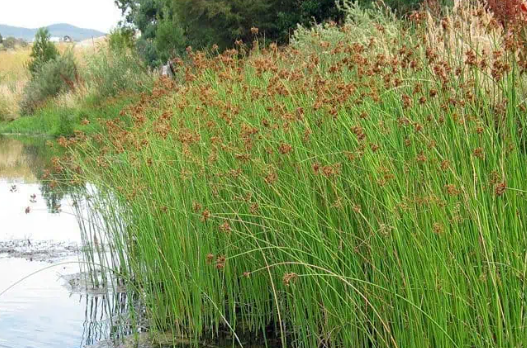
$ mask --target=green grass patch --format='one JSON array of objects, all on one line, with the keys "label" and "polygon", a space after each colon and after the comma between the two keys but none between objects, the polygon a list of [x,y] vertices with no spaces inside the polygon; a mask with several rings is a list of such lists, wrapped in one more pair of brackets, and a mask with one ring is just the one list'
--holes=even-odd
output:
[{"label": "green grass patch", "polygon": [[55,105],[53,101],[48,103],[48,105],[37,110],[34,115],[28,116],[20,117],[13,121],[0,123],[0,133],[10,134],[43,135],[55,137],[64,136],[73,136],[75,131],[81,131],[89,134],[102,131],[99,120],[111,119],[117,117],[122,109],[126,106],[134,102],[138,97],[131,94],[124,94],[118,97],[105,100],[96,99],[92,100],[87,100],[77,107],[72,108],[68,108]]}]

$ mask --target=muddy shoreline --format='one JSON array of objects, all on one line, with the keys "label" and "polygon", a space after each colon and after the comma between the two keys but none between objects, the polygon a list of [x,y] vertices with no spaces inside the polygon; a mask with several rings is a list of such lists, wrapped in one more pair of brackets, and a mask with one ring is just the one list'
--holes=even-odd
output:
[{"label": "muddy shoreline", "polygon": [[27,239],[16,239],[18,240],[0,241],[0,257],[23,258],[30,261],[34,261],[52,263],[64,258],[79,254],[80,249],[77,243],[71,242],[34,241]]}]

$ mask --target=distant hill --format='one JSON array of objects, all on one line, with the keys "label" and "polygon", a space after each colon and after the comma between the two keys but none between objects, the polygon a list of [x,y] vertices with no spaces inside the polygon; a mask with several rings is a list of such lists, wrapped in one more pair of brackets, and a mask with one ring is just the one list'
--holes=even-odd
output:
[{"label": "distant hill", "polygon": [[[59,37],[70,36],[74,41],[78,41],[105,36],[106,34],[97,30],[81,28],[72,25],[60,23],[62,24],[54,24],[47,27],[50,32],[52,37]],[[0,33],[4,38],[9,37],[13,37],[23,39],[27,41],[32,41],[38,29],[39,28],[31,29],[0,24]]]}]

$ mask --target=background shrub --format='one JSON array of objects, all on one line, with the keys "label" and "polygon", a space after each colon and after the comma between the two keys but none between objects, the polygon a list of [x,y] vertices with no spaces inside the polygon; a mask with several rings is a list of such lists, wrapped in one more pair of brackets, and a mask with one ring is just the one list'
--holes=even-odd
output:
[{"label": "background shrub", "polygon": [[134,48],[135,44],[134,38],[135,32],[132,28],[123,27],[112,31],[109,35],[108,42],[110,49],[115,51],[120,50],[126,50]]},{"label": "background shrub", "polygon": [[3,40],[3,47],[6,49],[14,49],[16,46],[16,39],[12,37],[9,37]]},{"label": "background shrub", "polygon": [[23,96],[21,101],[20,108],[23,115],[31,114],[40,106],[49,99],[69,90],[73,90],[78,80],[78,74],[76,62],[72,51],[68,50],[61,56],[55,60],[51,60],[43,64],[39,72],[29,81],[24,90]]},{"label": "background shrub", "polygon": [[[345,15],[341,5],[348,2],[344,0],[263,0],[258,1],[234,0],[200,1],[188,0],[116,0],[117,5],[121,8],[126,18],[126,24],[138,29],[142,34],[137,43],[137,50],[142,58],[153,67],[165,62],[168,57],[183,53],[187,45],[199,49],[204,49],[216,44],[223,50],[232,47],[236,39],[248,43],[255,39],[252,28],[259,28],[259,36],[268,43],[275,42],[282,44],[288,43],[298,25],[309,27],[331,21],[342,23]],[[357,0],[353,2],[363,8],[372,8],[380,4],[385,5],[393,10],[400,17],[408,15],[412,11],[425,7],[431,8],[437,11],[448,5],[453,5],[454,0]]]},{"label": "background shrub", "polygon": [[12,104],[3,96],[5,95],[0,95],[0,121],[6,121],[10,119],[11,119],[11,115],[12,113],[11,108]]},{"label": "background shrub", "polygon": [[87,58],[87,65],[83,73],[83,78],[91,96],[97,98],[102,98],[113,97],[126,90],[133,91],[141,91],[148,87],[152,81],[151,77],[148,70],[141,61],[136,54],[123,50],[101,49],[95,54]]},{"label": "background shrub", "polygon": [[56,47],[50,40],[50,34],[48,28],[42,28],[37,31],[34,42],[32,48],[31,56],[32,60],[29,62],[28,67],[32,75],[34,76],[39,73],[42,68],[44,64],[59,57],[59,53]]},{"label": "background shrub", "polygon": [[298,24],[308,25],[314,22],[321,22],[327,20],[339,20],[342,15],[337,6],[335,0],[309,0],[305,1],[291,0],[265,0],[257,1],[235,0],[201,1],[185,0],[117,0],[116,2],[126,16],[127,23],[138,29],[141,33],[141,37],[138,41],[138,51],[148,64],[155,66],[165,61],[168,57],[178,53],[182,53],[188,45],[200,49],[216,44],[222,50],[233,46],[235,40],[241,39],[245,42],[250,42],[255,38],[250,28],[257,27],[267,42],[277,41],[281,43],[288,42],[290,35]]}]

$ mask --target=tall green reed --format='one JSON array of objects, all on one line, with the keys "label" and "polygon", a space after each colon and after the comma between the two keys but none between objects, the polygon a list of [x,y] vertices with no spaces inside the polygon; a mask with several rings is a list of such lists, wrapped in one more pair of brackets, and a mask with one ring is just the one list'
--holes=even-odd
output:
[{"label": "tall green reed", "polygon": [[[284,346],[389,347],[515,347],[527,344],[525,330],[526,220],[526,156],[523,131],[525,124],[523,79],[513,53],[493,47],[493,56],[474,45],[453,56],[445,41],[430,42],[433,25],[416,15],[420,25],[410,25],[376,11],[362,12],[351,6],[348,24],[341,28],[331,26],[298,33],[298,41],[284,51],[274,46],[240,61],[233,50],[215,58],[191,52],[192,63],[181,68],[187,82],[182,86],[163,79],[141,102],[123,111],[122,119],[106,123],[106,133],[85,143],[77,160],[83,178],[92,181],[99,189],[99,213],[118,266],[145,301],[154,329],[194,339],[231,330],[237,343],[241,332],[279,335]],[[476,8],[467,19],[477,20]]]}]

